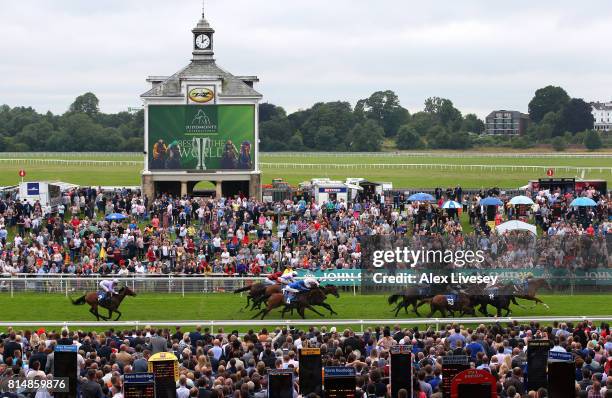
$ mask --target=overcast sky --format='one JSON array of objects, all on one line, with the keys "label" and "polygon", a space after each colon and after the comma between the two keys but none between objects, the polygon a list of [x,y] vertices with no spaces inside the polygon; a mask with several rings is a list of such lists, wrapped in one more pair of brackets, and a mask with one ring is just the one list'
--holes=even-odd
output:
[{"label": "overcast sky", "polygon": [[[353,103],[377,90],[390,89],[398,93],[402,104],[412,112],[422,109],[425,98],[435,96],[449,97],[463,113],[474,112],[482,117],[492,109],[512,109],[524,111],[535,90],[548,84],[561,85],[573,96],[591,100],[612,100],[612,6],[609,1],[514,1],[500,3],[488,1],[320,0],[301,1],[279,0],[206,0],[207,18],[215,29],[215,56],[219,65],[235,75],[255,74],[261,79],[257,88],[264,96],[264,100],[284,107],[289,111],[305,108],[319,101],[348,100]],[[91,90],[98,96],[102,111],[114,112],[142,104],[139,96],[149,88],[145,80],[148,75],[170,75],[189,63],[191,55],[192,29],[201,14],[201,0],[53,0],[1,0],[0,8],[0,104],[33,106],[39,111],[64,112],[77,95]]]}]

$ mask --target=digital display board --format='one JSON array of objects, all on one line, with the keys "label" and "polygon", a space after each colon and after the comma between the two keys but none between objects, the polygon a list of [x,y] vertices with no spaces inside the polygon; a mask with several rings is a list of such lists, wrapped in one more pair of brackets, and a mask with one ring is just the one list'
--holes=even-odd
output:
[{"label": "digital display board", "polygon": [[155,398],[155,381],[153,373],[124,373],[123,396],[125,398]]},{"label": "digital display board", "polygon": [[254,170],[255,156],[255,105],[149,105],[147,109],[148,133],[148,169],[152,171],[172,170],[181,171],[249,170]]},{"label": "digital display board", "polygon": [[547,388],[548,384],[547,375],[547,368],[550,346],[549,340],[532,340],[528,342],[527,352],[528,388],[531,390],[536,390],[542,387]]},{"label": "digital display board", "polygon": [[397,345],[390,348],[391,359],[390,370],[391,394],[391,398],[397,398],[399,389],[404,389],[408,391],[410,397],[412,394],[412,346],[406,345]]},{"label": "digital display board", "polygon": [[293,372],[289,370],[272,370],[268,376],[268,398],[293,398]]},{"label": "digital display board", "polygon": [[71,345],[59,345],[55,347],[54,352],[53,372],[55,377],[61,378],[63,377],[68,378],[68,382],[69,392],[58,392],[54,393],[54,397],[59,398],[76,398],[77,394],[77,346]]},{"label": "digital display board", "polygon": [[355,368],[349,367],[324,367],[324,393],[325,398],[354,398],[356,394],[356,377]]},{"label": "digital display board", "polygon": [[322,362],[320,350],[319,348],[301,348],[299,351],[299,380],[300,394],[304,396],[311,393],[321,395],[322,387]]},{"label": "digital display board", "polygon": [[442,358],[442,379],[441,388],[444,398],[450,397],[451,393],[451,384],[454,377],[461,372],[469,368],[468,356],[463,355],[450,355]]}]

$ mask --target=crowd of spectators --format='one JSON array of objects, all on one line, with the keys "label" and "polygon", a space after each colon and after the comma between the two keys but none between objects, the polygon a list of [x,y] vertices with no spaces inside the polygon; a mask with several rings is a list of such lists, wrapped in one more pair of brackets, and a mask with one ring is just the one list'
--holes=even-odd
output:
[{"label": "crowd of spectators", "polygon": [[[399,344],[412,345],[413,398],[437,398],[442,396],[442,358],[449,355],[466,355],[469,359],[470,367],[489,371],[497,379],[497,390],[501,398],[548,397],[546,389],[529,390],[526,348],[531,340],[548,339],[552,350],[571,353],[575,366],[575,397],[612,398],[612,337],[608,324],[596,325],[588,321],[576,324],[560,322],[547,327],[536,322],[483,325],[467,327],[457,324],[444,326],[441,330],[393,327],[367,328],[363,334],[347,329],[340,331],[333,327],[327,328],[254,330],[243,333],[197,327],[187,330],[177,326],[174,330],[147,327],[143,329],[118,331],[111,329],[101,332],[62,329],[59,333],[42,329],[34,331],[10,329],[0,336],[0,377],[4,382],[9,378],[44,379],[52,376],[54,371],[54,348],[58,345],[76,345],[78,349],[78,369],[79,391],[83,398],[122,397],[123,376],[129,372],[147,372],[147,359],[159,352],[171,352],[178,358],[180,375],[176,385],[177,397],[222,398],[265,398],[270,369],[288,369],[294,371],[294,397],[299,395],[299,348],[320,347],[323,366],[343,366],[356,368],[357,398],[389,397],[390,347]],[[39,391],[36,398],[47,398],[49,393]]]},{"label": "crowd of spectators", "polygon": [[[477,203],[491,192],[467,195],[460,189],[435,191],[436,202],[412,202],[361,197],[349,203],[342,200],[318,204],[313,200],[298,199],[272,203],[241,197],[211,199],[162,195],[151,200],[134,191],[124,189],[108,193],[91,187],[66,192],[57,210],[8,197],[0,200],[0,273],[7,275],[18,273],[41,274],[165,274],[170,273],[193,274],[258,275],[273,272],[288,266],[306,270],[352,269],[361,267],[362,237],[376,235],[408,238],[417,246],[428,238],[431,245],[441,245],[453,249],[475,248],[486,252],[486,262],[477,266],[489,268],[525,268],[546,266],[560,268],[585,269],[610,266],[606,236],[612,230],[610,196],[589,189],[583,193],[597,201],[597,207],[573,208],[568,205],[574,195],[557,192],[526,193],[535,199],[535,205],[526,208],[508,205],[509,196],[499,195],[504,204],[498,208],[494,223],[516,218],[531,220],[540,227],[543,238],[536,240],[527,232],[497,234],[487,220],[486,208]],[[463,204],[463,210],[444,210],[441,205],[450,198]],[[127,218],[123,221],[105,221],[105,215],[122,212]],[[470,223],[460,221],[459,211],[467,212]]]}]

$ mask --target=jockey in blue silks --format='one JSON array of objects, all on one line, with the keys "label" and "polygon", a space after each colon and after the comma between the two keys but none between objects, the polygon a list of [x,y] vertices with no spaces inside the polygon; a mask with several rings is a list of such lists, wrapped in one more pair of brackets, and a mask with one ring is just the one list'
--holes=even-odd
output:
[{"label": "jockey in blue silks", "polygon": [[302,292],[306,292],[314,288],[319,286],[319,283],[316,278],[312,277],[307,277],[302,280],[297,281],[290,284],[283,289],[285,295],[286,303],[290,304],[292,299],[294,298],[297,293]]}]

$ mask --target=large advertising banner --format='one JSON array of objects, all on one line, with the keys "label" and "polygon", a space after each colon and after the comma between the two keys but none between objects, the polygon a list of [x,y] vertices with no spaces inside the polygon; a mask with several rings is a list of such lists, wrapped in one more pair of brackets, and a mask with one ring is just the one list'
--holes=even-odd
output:
[{"label": "large advertising banner", "polygon": [[206,171],[225,170],[253,170],[255,159],[255,109],[253,105],[148,105],[148,168],[153,171],[168,170]]}]

